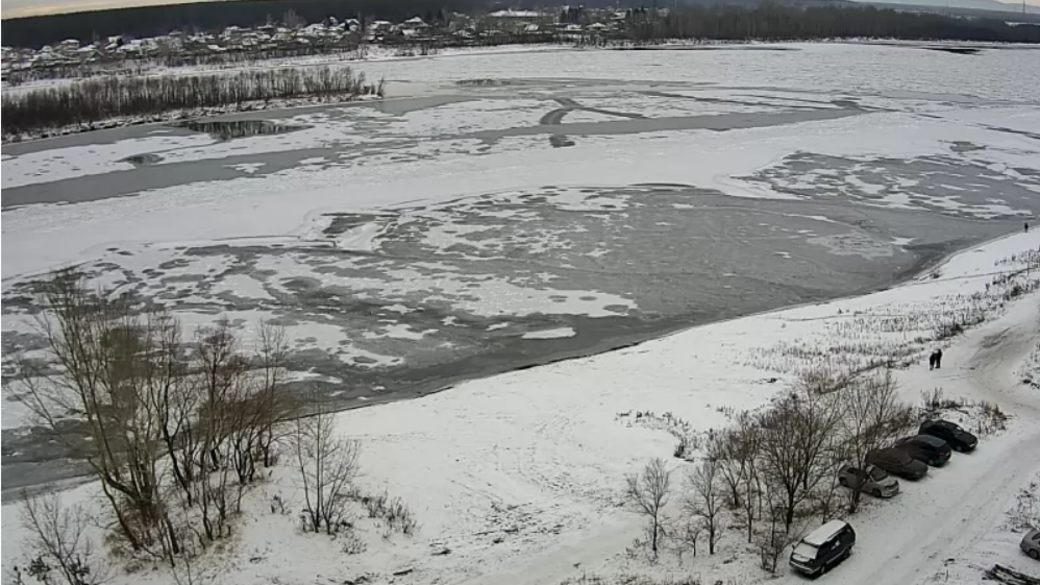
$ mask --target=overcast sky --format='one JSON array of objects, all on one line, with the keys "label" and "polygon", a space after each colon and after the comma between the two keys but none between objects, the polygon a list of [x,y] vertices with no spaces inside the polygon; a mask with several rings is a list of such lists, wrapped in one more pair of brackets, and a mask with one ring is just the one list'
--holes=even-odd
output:
[{"label": "overcast sky", "polygon": [[[190,2],[199,0],[3,0],[2,5],[2,18],[61,12],[65,12],[120,7],[182,3]],[[1036,6],[1040,6],[1040,0],[1026,0],[1027,3]]]}]

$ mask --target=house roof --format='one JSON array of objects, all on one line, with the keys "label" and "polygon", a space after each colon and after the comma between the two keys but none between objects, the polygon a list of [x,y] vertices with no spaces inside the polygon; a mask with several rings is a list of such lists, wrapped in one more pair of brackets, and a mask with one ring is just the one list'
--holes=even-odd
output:
[{"label": "house roof", "polygon": [[509,9],[505,10],[500,10],[489,14],[488,16],[496,18],[533,18],[542,16],[541,12],[524,10],[512,10]]}]

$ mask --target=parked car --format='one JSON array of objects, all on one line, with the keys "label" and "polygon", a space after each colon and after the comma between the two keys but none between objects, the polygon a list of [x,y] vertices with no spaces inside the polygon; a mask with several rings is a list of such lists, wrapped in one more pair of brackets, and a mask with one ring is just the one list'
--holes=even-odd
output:
[{"label": "parked car", "polygon": [[946,441],[952,449],[965,453],[973,451],[976,447],[978,442],[978,438],[955,423],[944,420],[930,420],[921,424],[919,431],[920,435],[930,435]]},{"label": "parked car", "polygon": [[1033,529],[1026,533],[1020,543],[1020,547],[1023,552],[1033,559],[1040,561],[1040,529]]},{"label": "parked car", "polygon": [[940,467],[946,464],[951,457],[952,451],[946,441],[930,435],[916,435],[897,440],[894,447],[905,452],[912,457],[933,467]]},{"label": "parked car", "polygon": [[844,560],[850,555],[856,540],[856,534],[851,525],[842,520],[832,520],[805,536],[793,549],[789,561],[790,566],[798,572],[812,576],[819,576]]},{"label": "parked car", "polygon": [[862,492],[867,493],[879,498],[890,498],[899,493],[899,484],[897,480],[884,470],[874,465],[867,466],[865,470],[849,465],[843,465],[840,469],[838,475],[838,481],[840,485],[853,489],[859,488]]},{"label": "parked car", "polygon": [[919,480],[927,474],[928,466],[924,463],[915,459],[903,450],[889,448],[870,451],[866,457],[866,462],[899,477],[911,480]]}]

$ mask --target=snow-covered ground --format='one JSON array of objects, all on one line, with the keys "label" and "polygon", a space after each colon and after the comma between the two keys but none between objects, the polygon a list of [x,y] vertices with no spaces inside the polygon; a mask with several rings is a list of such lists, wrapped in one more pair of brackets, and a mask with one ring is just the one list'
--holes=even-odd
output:
[{"label": "snow-covered ground", "polygon": [[[433,227],[417,232],[429,246],[474,260],[521,251],[535,256],[570,245],[567,233],[528,226],[536,196],[557,212],[615,221],[641,202],[605,191],[642,182],[717,190],[736,203],[811,202],[896,213],[910,221],[932,212],[983,226],[1027,218],[1040,184],[1035,61],[993,61],[899,48],[795,45],[797,52],[582,52],[468,56],[363,64],[368,74],[459,93],[458,80],[506,78],[512,85],[463,92],[468,100],[398,112],[390,102],[352,110],[286,112],[279,122],[309,126],[297,132],[224,141],[148,127],[142,137],[3,155],[3,187],[47,193],[97,179],[90,200],[5,209],[4,289],[55,267],[85,261],[107,266],[97,284],[120,285],[159,268],[169,277],[155,297],[205,310],[178,314],[189,329],[215,318],[200,285],[254,301],[257,308],[227,314],[253,324],[289,278],[370,291],[400,315],[413,310],[405,301],[429,289],[476,315],[502,319],[479,330],[549,347],[581,337],[583,330],[555,322],[556,312],[601,318],[638,307],[628,294],[576,289],[562,295],[548,287],[552,274],[519,287],[504,274],[478,278],[431,263],[378,278],[341,271],[385,246],[381,218]],[[954,584],[978,583],[977,565],[999,552],[1002,561],[1030,570],[1028,560],[1005,548],[1014,536],[1001,522],[1038,470],[1038,392],[1016,372],[1037,349],[1038,294],[1005,303],[993,279],[1018,264],[1002,260],[1040,248],[1035,229],[964,252],[909,285],[870,295],[716,323],[619,351],[470,382],[431,396],[340,414],[341,430],[363,441],[363,487],[404,497],[422,524],[417,536],[383,539],[375,522],[358,521],[369,551],[347,556],[336,541],[299,533],[295,516],[269,513],[276,494],[295,512],[302,506],[293,473],[281,467],[253,495],[229,548],[198,563],[211,583],[340,583],[371,573],[371,582],[550,585],[585,575],[703,576],[704,580],[764,581],[752,555],[731,537],[716,558],[664,559],[654,566],[624,553],[640,532],[640,520],[622,505],[623,478],[651,457],[670,455],[675,439],[665,430],[631,423],[630,412],[672,413],[702,432],[727,424],[726,411],[760,407],[789,384],[800,367],[830,359],[854,368],[887,359],[913,364],[898,374],[905,397],[918,403],[921,392],[940,385],[948,396],[994,402],[1013,414],[1008,430],[985,438],[979,450],[852,519],[861,535],[857,554],[830,577],[843,585],[921,585],[947,569]],[[554,148],[543,135],[506,135],[515,128],[617,122],[613,109],[648,116],[751,116],[805,106],[835,110],[850,97],[869,112],[841,118],[733,129],[578,135],[572,148]],[[342,329],[318,322],[293,325],[293,341],[383,366],[395,359],[345,340]],[[106,198],[103,193],[137,171],[127,156],[157,155],[150,168],[180,170],[179,184]],[[320,262],[294,249],[261,259],[255,275],[226,271],[240,248],[288,245],[354,252],[358,258]],[[983,318],[986,323],[950,341],[942,373],[918,365],[941,326]],[[822,236],[814,243],[851,258],[916,244],[909,236],[881,245],[861,237]],[[24,560],[18,513],[10,504],[3,508],[3,566]],[[372,335],[410,345],[433,335],[428,328],[381,321]],[[115,578],[114,585],[171,583],[165,568],[147,569]],[[325,238],[331,212],[369,216],[347,231]],[[22,427],[25,411],[4,397],[3,429]],[[242,175],[210,181],[192,174],[209,163]],[[520,317],[540,313],[553,317],[532,330],[510,327]],[[481,229],[501,223],[518,235],[480,240]],[[90,484],[66,493],[66,499],[90,502],[96,488]],[[564,96],[585,106],[553,121]],[[5,314],[4,332],[22,332],[23,316]],[[202,246],[227,246],[225,255],[192,253]],[[280,165],[284,152],[300,152],[298,165]]]},{"label": "snow-covered ground", "polygon": [[[363,486],[387,486],[411,505],[422,527],[416,536],[384,539],[372,528],[366,553],[346,557],[335,540],[296,532],[295,517],[270,513],[269,502],[277,494],[293,511],[301,506],[293,474],[283,468],[256,491],[231,548],[198,562],[214,583],[341,582],[369,573],[374,582],[552,584],[583,575],[640,574],[661,577],[698,574],[708,583],[732,578],[743,584],[769,580],[737,537],[722,541],[722,553],[710,558],[703,554],[681,565],[669,556],[652,565],[624,552],[640,534],[640,519],[621,504],[624,478],[649,458],[670,454],[675,439],[666,431],[627,422],[630,411],[670,412],[701,432],[727,424],[726,409],[756,409],[791,382],[796,371],[837,348],[853,360],[894,357],[914,363],[897,376],[904,398],[917,403],[921,391],[940,386],[948,398],[991,401],[1012,415],[1006,431],[986,436],[975,454],[960,456],[924,481],[906,486],[894,501],[873,505],[852,519],[860,535],[855,555],[829,577],[845,585],[930,583],[936,573],[952,575],[947,582],[967,585],[980,579],[977,564],[995,557],[1028,572],[1032,561],[1010,550],[1014,534],[997,532],[1018,495],[1040,471],[1034,448],[1040,439],[1040,395],[1018,375],[1037,346],[1040,294],[1034,292],[1007,303],[993,278],[1023,265],[1006,259],[1040,251],[1040,232],[1011,236],[961,253],[913,283],[871,295],[753,316],[697,328],[616,352],[472,382],[429,397],[339,414],[340,430],[363,441]],[[942,372],[929,372],[917,358],[932,349],[935,327],[970,312],[983,312],[987,321],[948,343]],[[13,505],[3,507],[4,566],[20,561],[22,537]],[[118,577],[112,583],[166,583],[171,578],[162,568]],[[87,499],[95,488],[89,484],[65,495],[67,500]],[[800,582],[796,576],[784,574],[782,582]]]}]

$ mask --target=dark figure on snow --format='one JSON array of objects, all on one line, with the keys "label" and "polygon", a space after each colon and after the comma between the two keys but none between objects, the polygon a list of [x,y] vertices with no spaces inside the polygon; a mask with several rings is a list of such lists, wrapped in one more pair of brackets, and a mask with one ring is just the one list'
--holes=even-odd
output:
[{"label": "dark figure on snow", "polygon": [[1026,222],[1024,224],[1024,229],[1025,233],[1028,233],[1029,231],[1029,224],[1030,223]]},{"label": "dark figure on snow", "polygon": [[930,370],[937,369],[941,369],[941,362],[943,353],[941,349],[938,349],[932,353],[929,358],[929,362]]}]

